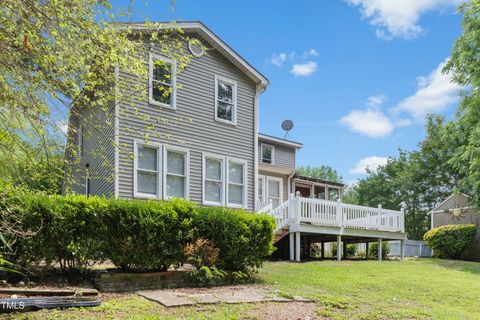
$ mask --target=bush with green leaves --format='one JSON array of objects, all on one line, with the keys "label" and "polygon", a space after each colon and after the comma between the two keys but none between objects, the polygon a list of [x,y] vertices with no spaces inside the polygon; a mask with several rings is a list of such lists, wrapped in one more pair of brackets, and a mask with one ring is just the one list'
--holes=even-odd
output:
[{"label": "bush with green leaves", "polygon": [[[378,242],[374,242],[369,244],[369,259],[378,259],[378,252],[379,244]],[[386,259],[390,251],[390,248],[387,242],[383,240],[382,245],[382,259]]]},{"label": "bush with green leaves", "polygon": [[233,271],[248,271],[260,266],[273,250],[273,240],[274,222],[272,218],[262,214],[252,214],[242,210],[211,207],[207,208],[182,199],[174,199],[167,201],[155,201],[107,199],[99,197],[69,196],[53,196],[0,186],[0,212],[9,212],[22,230],[31,230],[31,235],[17,238],[10,251],[4,253],[9,260],[25,266],[42,263],[59,263],[61,268],[67,270],[87,268],[90,263],[110,260],[119,268],[126,270],[166,270],[171,265],[178,266],[186,262],[183,250],[185,245],[195,239],[201,238],[209,240],[219,251],[216,267]]},{"label": "bush with green leaves", "polygon": [[431,249],[433,249],[434,255],[441,258],[457,259],[461,257],[462,252],[471,246],[474,240],[477,229],[477,226],[473,224],[457,224],[455,225],[446,225],[429,230],[424,236],[424,240]]}]

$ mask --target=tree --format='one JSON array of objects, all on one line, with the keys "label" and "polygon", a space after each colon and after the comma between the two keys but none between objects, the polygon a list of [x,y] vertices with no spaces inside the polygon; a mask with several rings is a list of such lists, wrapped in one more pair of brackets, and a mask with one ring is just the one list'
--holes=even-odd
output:
[{"label": "tree", "polygon": [[480,54],[480,39],[479,35],[480,25],[480,0],[472,0],[461,5],[458,10],[463,16],[463,31],[460,37],[456,40],[449,60],[443,71],[451,74],[453,82],[469,89],[463,95],[455,119],[442,127],[444,139],[454,142],[455,151],[448,163],[463,176],[459,188],[469,194],[474,205],[480,206]]},{"label": "tree", "polygon": [[422,239],[423,234],[429,229],[430,224],[428,212],[455,190],[459,188],[463,176],[449,162],[456,149],[457,142],[453,139],[444,139],[444,118],[439,116],[428,116],[426,127],[427,134],[425,139],[419,143],[419,150],[408,152],[400,150],[399,155],[394,158],[390,158],[386,165],[380,167],[375,171],[368,171],[367,177],[360,180],[353,190],[347,192],[346,201],[368,206],[375,206],[382,204],[384,208],[397,210],[404,206],[406,231],[410,239]]},{"label": "tree", "polygon": [[[58,150],[64,147],[66,138],[57,135],[69,114],[76,114],[79,108],[107,111],[115,101],[123,101],[145,91],[148,71],[144,64],[145,58],[139,51],[145,41],[153,41],[164,56],[177,62],[177,69],[180,73],[187,65],[191,56],[183,51],[182,44],[186,38],[181,30],[173,24],[167,28],[160,28],[160,24],[146,23],[153,31],[147,34],[136,33],[124,25],[120,27],[109,22],[124,17],[120,12],[113,12],[107,0],[81,0],[59,1],[29,0],[5,0],[1,2],[0,30],[0,145],[3,157],[16,153],[20,149],[42,150],[33,157],[29,157],[29,161],[48,167],[51,161],[57,162]],[[114,71],[116,67],[140,80],[128,86],[129,90],[114,90]],[[82,112],[82,122],[89,125],[90,132],[97,131],[104,124],[95,122],[97,112]],[[99,158],[105,153],[101,146],[115,144],[113,137],[108,143],[97,141]],[[142,133],[148,139],[150,123],[159,119],[144,120],[148,122]],[[79,161],[72,147],[67,153],[75,156],[65,159],[72,162]],[[76,135],[76,128],[69,128],[70,135]]]},{"label": "tree", "polygon": [[319,167],[312,167],[309,165],[305,166],[302,166],[297,169],[300,175],[324,180],[332,182],[341,183],[342,183],[342,178],[338,173],[336,170],[329,166],[323,165]]}]

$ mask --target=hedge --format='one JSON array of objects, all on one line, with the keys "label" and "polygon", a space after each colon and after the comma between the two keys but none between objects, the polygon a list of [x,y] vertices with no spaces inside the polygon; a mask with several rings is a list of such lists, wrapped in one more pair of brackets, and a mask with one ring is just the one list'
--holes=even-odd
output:
[{"label": "hedge", "polygon": [[443,258],[458,259],[465,250],[473,243],[477,228],[475,224],[458,224],[456,225],[447,225],[429,230],[423,237],[429,247],[433,249],[435,256]]},{"label": "hedge", "polygon": [[18,237],[8,257],[15,262],[23,265],[58,262],[63,269],[76,269],[88,267],[89,263],[110,260],[118,268],[132,270],[165,270],[171,265],[180,265],[186,262],[182,251],[186,244],[198,238],[209,239],[220,251],[216,267],[226,270],[237,271],[247,271],[259,267],[273,250],[274,222],[272,218],[262,214],[254,214],[238,209],[231,209],[216,207],[202,207],[186,200],[176,199],[165,201],[122,200],[97,197],[71,196],[50,196],[42,194],[36,194],[14,188],[0,186],[0,212],[11,219],[11,224],[24,231],[31,231],[34,235]]}]

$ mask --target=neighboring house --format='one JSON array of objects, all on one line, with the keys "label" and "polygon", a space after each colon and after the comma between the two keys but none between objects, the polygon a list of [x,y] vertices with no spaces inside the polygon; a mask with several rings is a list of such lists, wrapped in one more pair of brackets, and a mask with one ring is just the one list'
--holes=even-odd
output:
[{"label": "neighboring house", "polygon": [[[70,113],[64,188],[65,193],[72,191],[80,194],[108,196],[129,199],[166,199],[178,196],[208,206],[223,206],[265,212],[276,218],[279,252],[286,252],[284,257],[299,260],[312,242],[336,241],[346,243],[405,239],[403,212],[342,204],[343,184],[300,176],[295,172],[297,151],[304,146],[300,143],[258,133],[259,95],[267,88],[268,80],[204,25],[199,22],[181,22],[176,24],[189,37],[200,41],[210,48],[206,54],[197,47],[192,48],[188,42],[183,45],[196,56],[184,71],[177,75],[175,63],[163,57],[155,43],[147,43],[140,49],[145,59],[145,67],[150,70],[144,91],[134,94],[128,99],[119,99],[107,109],[74,107]],[[116,86],[111,90],[129,90],[129,84],[139,81],[118,68],[115,72]],[[173,89],[170,94],[164,95],[154,86],[158,82]],[[141,24],[128,24],[135,31],[149,32],[149,28]],[[169,71],[169,81],[161,81],[157,76]],[[158,60],[163,62],[169,68],[155,69]],[[162,119],[152,124],[145,119]]]},{"label": "neighboring house", "polygon": [[446,199],[436,207],[430,211],[431,219],[431,229],[446,225],[455,224],[477,224],[477,233],[475,238],[475,242],[472,247],[462,254],[464,259],[480,261],[480,213],[477,208],[470,206],[469,202],[470,200],[468,195],[463,194],[453,194]]}]

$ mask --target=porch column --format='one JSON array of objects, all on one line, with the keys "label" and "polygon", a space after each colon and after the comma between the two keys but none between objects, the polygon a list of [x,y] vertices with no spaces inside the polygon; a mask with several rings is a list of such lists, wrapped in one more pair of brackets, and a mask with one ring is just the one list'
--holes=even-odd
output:
[{"label": "porch column", "polygon": [[382,261],[382,240],[383,239],[379,238],[378,243],[378,260],[381,261]]},{"label": "porch column", "polygon": [[405,254],[404,252],[405,240],[400,240],[400,259],[403,260],[404,260],[404,256]]},{"label": "porch column", "polygon": [[300,242],[300,232],[296,232],[295,235],[296,240],[295,243],[295,260],[298,262],[300,262],[301,247]]},{"label": "porch column", "polygon": [[324,259],[325,255],[325,248],[323,240],[321,243],[321,258]]},{"label": "porch column", "polygon": [[294,233],[290,232],[289,235],[289,259],[290,261],[294,261],[294,239]]},{"label": "porch column", "polygon": [[337,261],[341,261],[341,246],[342,242],[341,239],[341,235],[337,235]]},{"label": "porch column", "polygon": [[367,261],[369,258],[369,242],[366,242],[366,253],[365,255]]}]

